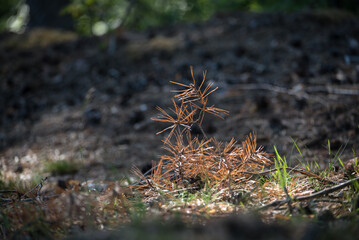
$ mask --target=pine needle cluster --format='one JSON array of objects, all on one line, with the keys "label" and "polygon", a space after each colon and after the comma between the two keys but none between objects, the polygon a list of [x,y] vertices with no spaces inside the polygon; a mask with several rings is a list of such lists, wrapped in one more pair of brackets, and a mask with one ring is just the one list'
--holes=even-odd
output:
[{"label": "pine needle cluster", "polygon": [[[206,71],[203,72],[203,78],[200,84],[197,83],[193,73],[193,68],[191,68],[192,83],[186,84],[175,82],[170,82],[184,89],[173,91],[177,94],[171,99],[174,107],[166,111],[158,106],[157,108],[161,114],[152,120],[171,124],[156,134],[162,133],[166,131],[170,131],[167,137],[163,140],[164,148],[169,153],[159,157],[159,162],[154,162],[152,170],[150,174],[145,174],[135,167],[133,171],[141,180],[139,188],[146,189],[146,193],[152,196],[157,193],[169,195],[182,189],[190,190],[192,191],[210,187],[215,187],[228,193],[232,193],[233,188],[246,181],[246,172],[257,172],[262,170],[266,166],[272,163],[268,154],[262,151],[262,147],[257,147],[256,139],[256,135],[253,133],[246,137],[242,143],[238,144],[234,138],[227,143],[220,142],[215,138],[208,138],[204,132],[202,126],[203,121],[206,114],[212,114],[223,119],[223,115],[228,115],[228,111],[212,106],[208,105],[208,97],[218,89],[213,87],[213,83],[206,84]],[[191,130],[194,125],[198,125],[203,134],[203,138],[195,137],[191,135]]]}]

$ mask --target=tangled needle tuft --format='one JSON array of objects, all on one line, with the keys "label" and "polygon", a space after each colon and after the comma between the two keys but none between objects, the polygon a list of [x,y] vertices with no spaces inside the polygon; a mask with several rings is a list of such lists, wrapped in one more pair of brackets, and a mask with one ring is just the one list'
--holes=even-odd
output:
[{"label": "tangled needle tuft", "polygon": [[[262,152],[262,147],[257,148],[256,135],[253,133],[246,137],[240,146],[234,138],[226,144],[216,140],[215,138],[207,138],[203,130],[202,125],[205,114],[209,113],[221,118],[225,115],[228,115],[228,111],[212,106],[208,106],[208,96],[218,89],[216,88],[212,89],[213,83],[205,84],[206,72],[203,72],[203,78],[201,83],[197,85],[193,72],[193,68],[191,66],[192,83],[187,85],[179,82],[170,82],[184,88],[185,89],[173,91],[177,93],[172,100],[174,107],[169,109],[170,113],[159,107],[157,107],[161,115],[151,120],[172,124],[156,134],[170,130],[169,135],[163,140],[164,148],[169,153],[160,157],[159,162],[153,164],[152,172],[147,176],[137,169],[133,169],[133,173],[141,179],[140,183],[137,187],[144,190],[150,198],[158,194],[164,194],[170,196],[182,189],[200,190],[206,187],[216,187],[219,191],[227,189],[230,194],[231,192],[242,183],[246,182],[246,176],[245,172],[256,172],[260,171],[265,167],[272,164],[268,153]],[[196,123],[200,128],[203,134],[204,138],[200,139],[191,135],[191,127]]]}]

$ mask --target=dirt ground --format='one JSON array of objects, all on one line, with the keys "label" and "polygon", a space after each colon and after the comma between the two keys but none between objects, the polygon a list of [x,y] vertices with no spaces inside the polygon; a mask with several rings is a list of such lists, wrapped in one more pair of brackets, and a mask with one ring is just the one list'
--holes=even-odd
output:
[{"label": "dirt ground", "polygon": [[[154,135],[167,125],[149,120],[157,115],[156,106],[168,107],[175,87],[169,80],[185,82],[190,80],[190,65],[194,67],[196,77],[200,80],[203,69],[208,71],[207,80],[219,88],[212,96],[211,103],[231,112],[226,119],[207,117],[204,122],[204,128],[207,134],[220,140],[227,141],[234,137],[239,140],[252,131],[257,132],[258,144],[263,145],[268,152],[273,152],[274,144],[281,153],[294,161],[297,156],[292,139],[296,141],[304,156],[305,161],[317,160],[323,168],[338,151],[344,161],[354,157],[353,151],[358,151],[359,123],[359,19],[345,13],[329,12],[285,14],[275,13],[258,14],[241,12],[228,14],[219,14],[205,23],[189,23],[150,29],[144,32],[118,31],[116,38],[116,48],[111,50],[111,37],[93,38],[80,38],[73,34],[46,30],[36,30],[21,36],[6,34],[0,35],[0,164],[4,175],[18,177],[24,180],[37,176],[50,175],[43,169],[47,161],[67,160],[80,166],[79,171],[60,178],[81,180],[118,180],[133,164],[145,169],[163,152],[161,141],[165,135]],[[331,157],[328,150],[328,139],[331,144]]]}]

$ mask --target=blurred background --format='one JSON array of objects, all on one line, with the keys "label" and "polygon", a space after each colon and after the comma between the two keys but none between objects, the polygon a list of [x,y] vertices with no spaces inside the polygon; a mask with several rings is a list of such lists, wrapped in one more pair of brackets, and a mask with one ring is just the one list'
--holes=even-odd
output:
[{"label": "blurred background", "polygon": [[27,28],[38,27],[45,27],[75,30],[80,34],[89,35],[101,35],[112,31],[120,26],[124,26],[131,29],[145,29],[149,27],[159,26],[188,21],[201,21],[209,19],[214,13],[239,10],[260,12],[265,11],[277,11],[288,12],[308,10],[341,9],[357,14],[359,10],[359,3],[355,0],[242,0],[55,0],[51,1],[41,0],[3,0],[0,6],[0,31],[11,31],[21,33]]},{"label": "blurred background", "polygon": [[[258,144],[264,146],[266,151],[273,152],[274,145],[295,164],[300,154],[295,150],[294,143],[299,147],[304,161],[318,161],[322,167],[337,157],[349,159],[357,155],[359,138],[359,22],[359,5],[357,0],[151,0],[2,0],[0,6],[0,153],[2,175],[30,179],[47,175],[57,177],[81,179],[115,179],[125,173],[134,164],[145,170],[163,152],[161,140],[167,135],[154,135],[166,125],[149,120],[157,115],[156,106],[170,107],[174,87],[168,81],[191,82],[190,65],[194,67],[196,78],[201,79],[203,70],[208,70],[207,81],[219,88],[210,98],[211,104],[230,111],[230,115],[224,120],[208,116],[204,121],[204,128],[208,136],[227,142],[233,137],[240,141],[253,130],[258,136]],[[200,134],[199,130],[193,129],[193,134]]]}]

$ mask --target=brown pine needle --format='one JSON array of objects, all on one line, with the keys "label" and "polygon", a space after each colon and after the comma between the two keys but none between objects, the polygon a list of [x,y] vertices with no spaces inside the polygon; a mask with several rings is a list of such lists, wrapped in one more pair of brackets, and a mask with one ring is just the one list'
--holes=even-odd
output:
[{"label": "brown pine needle", "polygon": [[[189,131],[194,123],[201,127],[205,114],[209,113],[221,118],[230,112],[223,109],[207,105],[209,96],[219,88],[212,88],[213,83],[206,84],[205,81],[207,72],[203,71],[203,78],[199,86],[197,86],[192,67],[191,68],[192,83],[188,84],[170,81],[174,84],[184,88],[181,90],[174,90],[175,96],[179,103],[172,99],[173,107],[169,108],[169,112],[157,106],[157,109],[160,113],[158,117],[152,118],[152,120],[172,124],[157,133],[158,134],[170,130],[168,137],[163,140],[165,150],[168,150],[168,155],[161,155],[159,163],[153,169],[151,176],[147,176],[146,185],[151,189],[156,188],[155,193],[147,192],[147,194],[157,194],[159,188],[168,192],[176,191],[177,187],[184,188],[195,185],[196,181],[206,181],[210,187],[217,187],[233,191],[233,184],[239,182],[236,180],[246,176],[245,171],[251,171],[263,168],[272,161],[267,158],[268,154],[262,152],[261,147],[257,148],[256,138],[253,133],[242,142],[242,146],[236,146],[237,142],[235,139],[231,139],[228,144],[223,144],[214,138],[208,139],[203,131],[204,138],[201,140],[192,137]],[[137,171],[136,173],[143,180],[143,175]]]},{"label": "brown pine needle", "polygon": [[156,108],[162,113],[159,117],[155,118],[151,118],[151,120],[162,122],[172,123],[172,125],[156,133],[157,135],[171,129],[170,135],[171,137],[173,133],[176,128],[180,126],[185,128],[186,129],[190,129],[190,128],[194,121],[193,122],[193,117],[196,112],[196,110],[189,111],[187,110],[187,106],[182,102],[180,106],[177,105],[173,99],[173,101],[174,109],[169,109],[177,116],[173,117],[164,110],[162,108],[158,107]]}]

